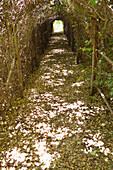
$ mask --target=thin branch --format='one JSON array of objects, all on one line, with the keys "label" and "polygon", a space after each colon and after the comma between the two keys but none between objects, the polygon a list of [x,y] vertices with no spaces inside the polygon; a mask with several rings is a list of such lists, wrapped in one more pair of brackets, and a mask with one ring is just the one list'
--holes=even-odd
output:
[{"label": "thin branch", "polygon": [[98,90],[100,94],[107,106],[111,113],[113,114],[113,111],[110,106],[108,102],[105,97],[105,96],[97,86],[97,90]]},{"label": "thin branch", "polygon": [[110,63],[113,67],[113,61],[106,56],[105,53],[102,52],[98,50],[98,52]]},{"label": "thin branch", "polygon": [[104,21],[106,20],[100,16],[100,15],[94,7],[93,8],[95,12],[103,22]]}]

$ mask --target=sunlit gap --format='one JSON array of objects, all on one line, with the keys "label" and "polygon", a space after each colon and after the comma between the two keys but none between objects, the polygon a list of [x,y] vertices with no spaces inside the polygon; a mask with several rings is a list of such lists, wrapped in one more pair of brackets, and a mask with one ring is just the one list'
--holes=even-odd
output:
[{"label": "sunlit gap", "polygon": [[64,32],[64,23],[60,20],[55,20],[53,23],[53,33]]}]

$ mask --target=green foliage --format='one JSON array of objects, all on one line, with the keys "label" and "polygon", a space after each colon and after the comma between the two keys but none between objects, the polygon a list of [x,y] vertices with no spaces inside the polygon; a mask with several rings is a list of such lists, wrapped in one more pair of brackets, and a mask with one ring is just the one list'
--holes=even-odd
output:
[{"label": "green foliage", "polygon": [[89,46],[91,44],[92,40],[91,38],[90,40],[86,40],[85,43],[86,46]]},{"label": "green foliage", "polygon": [[96,2],[96,0],[91,0],[91,6],[94,7]]},{"label": "green foliage", "polygon": [[84,40],[86,41],[84,42],[85,46],[84,47],[80,47],[80,49],[84,52],[82,53],[86,53],[84,54],[89,58],[93,57],[92,56],[92,47],[91,49],[90,45],[92,41],[92,39],[88,40]]},{"label": "green foliage", "polygon": [[[106,89],[107,87],[107,94],[106,94],[107,96],[108,98],[112,98],[113,96],[113,73],[107,73],[106,71],[106,73],[100,68],[102,67],[99,67],[98,74],[95,81],[94,80],[94,85],[97,87],[99,87],[103,89],[103,92],[105,88]],[[107,67],[106,63],[105,65],[104,63],[104,67]],[[102,62],[100,59],[99,64]],[[105,90],[105,94],[106,92]]]},{"label": "green foliage", "polygon": [[96,3],[98,3],[99,0],[89,0],[88,4],[91,3],[91,7],[94,7]]}]

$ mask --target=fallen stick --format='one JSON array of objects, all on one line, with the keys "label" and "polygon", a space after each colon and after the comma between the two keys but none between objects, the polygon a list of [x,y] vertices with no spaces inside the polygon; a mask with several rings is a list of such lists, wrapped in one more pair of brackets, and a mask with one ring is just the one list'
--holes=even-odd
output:
[{"label": "fallen stick", "polygon": [[105,96],[97,86],[97,90],[98,90],[100,94],[107,106],[111,113],[113,114],[113,111],[110,106],[108,102],[105,97]]}]

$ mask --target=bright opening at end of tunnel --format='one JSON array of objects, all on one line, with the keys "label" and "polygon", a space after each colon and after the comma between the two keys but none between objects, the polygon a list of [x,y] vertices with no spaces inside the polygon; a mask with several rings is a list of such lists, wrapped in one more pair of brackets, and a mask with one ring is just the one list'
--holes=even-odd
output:
[{"label": "bright opening at end of tunnel", "polygon": [[64,23],[60,20],[55,20],[53,24],[53,32],[56,33],[60,32],[64,32]]}]

